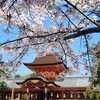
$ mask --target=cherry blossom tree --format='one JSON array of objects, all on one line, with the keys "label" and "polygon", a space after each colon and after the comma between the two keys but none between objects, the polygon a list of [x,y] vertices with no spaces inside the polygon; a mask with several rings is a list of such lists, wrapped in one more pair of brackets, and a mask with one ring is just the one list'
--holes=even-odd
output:
[{"label": "cherry blossom tree", "polygon": [[[36,57],[43,56],[49,53],[59,53],[63,58],[64,64],[65,62],[66,66],[69,60],[73,65],[73,67],[69,68],[68,71],[72,73],[73,72],[77,73],[79,69],[80,61],[79,62],[80,57],[85,57],[83,56],[87,54],[87,60],[83,60],[85,61],[83,63],[87,70],[91,70],[91,60],[88,51],[89,47],[88,43],[92,37],[91,36],[92,33],[100,33],[100,0],[0,0],[0,24],[4,27],[3,29],[4,33],[10,35],[14,33],[14,31],[16,31],[14,39],[10,38],[9,38],[4,42],[0,43],[0,70],[1,74],[2,74],[0,78],[3,79],[10,75],[11,73],[16,71],[19,65],[20,66],[24,56],[30,52],[29,48],[33,49],[36,53]],[[87,52],[83,53],[82,54],[78,56],[74,51],[70,45],[70,44],[74,44],[75,38],[81,37],[83,36],[85,40],[84,46],[85,44],[87,51]],[[4,62],[3,59],[4,55],[8,55],[8,59]]]}]

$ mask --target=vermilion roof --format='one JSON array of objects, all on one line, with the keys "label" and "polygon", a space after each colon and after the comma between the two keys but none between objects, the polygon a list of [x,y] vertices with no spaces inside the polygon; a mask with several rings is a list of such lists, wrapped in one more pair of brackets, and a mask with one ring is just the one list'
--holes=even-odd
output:
[{"label": "vermilion roof", "polygon": [[31,63],[24,63],[25,66],[31,70],[41,75],[49,80],[56,80],[57,79],[57,75],[61,72],[63,71],[67,71],[67,67],[65,65],[62,61],[61,57],[57,54],[55,55],[47,55],[42,57],[36,58],[35,57],[35,61]]},{"label": "vermilion roof", "polygon": [[55,64],[62,63],[61,57],[56,54],[57,55],[48,55],[37,58],[35,58],[35,61],[31,63],[23,63],[26,65],[31,65],[29,66],[33,65],[31,66],[35,65],[33,66],[38,65],[46,65]]}]

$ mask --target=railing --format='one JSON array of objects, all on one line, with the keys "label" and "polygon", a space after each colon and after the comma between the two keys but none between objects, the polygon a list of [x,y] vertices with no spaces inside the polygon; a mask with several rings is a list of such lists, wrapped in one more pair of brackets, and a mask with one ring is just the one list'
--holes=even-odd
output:
[{"label": "railing", "polygon": [[[21,90],[17,91],[15,91],[14,94],[14,99],[17,98],[19,98],[21,100],[33,100],[34,97],[34,100],[44,100],[45,97],[45,100],[73,100],[78,99],[76,100],[80,99],[78,100],[84,100],[84,91],[76,91],[78,90],[72,91],[60,91],[56,90],[58,91],[54,90],[56,91],[52,90],[48,90],[47,88],[43,89],[36,89],[38,90],[33,89],[32,92],[30,89],[26,89],[22,91],[23,90],[19,91]],[[6,92],[6,91],[2,93],[2,100],[11,100],[11,92]]]}]

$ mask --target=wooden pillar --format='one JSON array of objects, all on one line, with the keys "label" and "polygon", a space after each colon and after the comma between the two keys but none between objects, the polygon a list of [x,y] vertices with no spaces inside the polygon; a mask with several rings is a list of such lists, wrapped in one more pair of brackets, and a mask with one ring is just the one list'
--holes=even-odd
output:
[{"label": "wooden pillar", "polygon": [[64,91],[62,91],[62,100],[64,100]]},{"label": "wooden pillar", "polygon": [[4,100],[4,96],[5,92],[3,90],[2,94],[3,93],[2,97],[3,95],[2,99]]},{"label": "wooden pillar", "polygon": [[76,99],[76,90],[74,90],[74,99]]},{"label": "wooden pillar", "polygon": [[40,95],[41,90],[39,90],[39,100],[41,100],[41,96],[40,98],[41,93]]},{"label": "wooden pillar", "polygon": [[16,92],[14,90],[14,98],[13,99],[15,100],[16,96]]},{"label": "wooden pillar", "polygon": [[22,99],[22,93],[24,92],[21,92],[20,95],[20,99]]}]

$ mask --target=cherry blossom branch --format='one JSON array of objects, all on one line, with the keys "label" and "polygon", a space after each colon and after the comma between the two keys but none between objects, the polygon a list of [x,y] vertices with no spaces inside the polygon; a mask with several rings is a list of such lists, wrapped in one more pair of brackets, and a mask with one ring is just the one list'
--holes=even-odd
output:
[{"label": "cherry blossom branch", "polygon": [[77,28],[78,30],[78,28],[70,19],[67,15],[68,14],[64,14],[66,13],[59,8],[61,7],[57,7],[67,18],[69,21],[69,23],[70,21],[72,25],[73,24],[75,28]]},{"label": "cherry blossom branch", "polygon": [[20,62],[21,57],[22,59],[23,53],[24,55],[27,51],[27,49],[23,49],[22,51],[12,62],[16,61],[18,58]]},{"label": "cherry blossom branch", "polygon": [[96,26],[100,28],[100,27],[96,22],[91,19],[85,14],[75,6],[70,2],[67,0],[64,1],[66,2],[78,11],[85,17],[90,21],[96,25]]},{"label": "cherry blossom branch", "polygon": [[91,66],[91,64],[89,54],[89,48],[88,41],[86,35],[84,35],[85,40],[86,44],[87,52],[89,65]]},{"label": "cherry blossom branch", "polygon": [[66,66],[67,64],[67,56],[64,48],[62,43],[61,42],[60,40],[59,42],[60,44],[65,56]]},{"label": "cherry blossom branch", "polygon": [[[73,38],[76,38],[87,34],[98,33],[100,32],[100,28],[98,27],[92,27],[94,28],[90,28],[80,31],[79,31],[73,34],[65,36],[63,39],[66,40]],[[54,35],[54,34],[67,33],[69,31],[59,31],[51,34],[38,36],[28,36],[17,39],[5,42],[0,44],[1,46],[8,43],[15,42],[21,40],[25,38],[46,38],[46,37]],[[57,40],[58,39],[54,40],[57,41]],[[40,42],[39,44],[41,44]],[[51,40],[51,42],[52,42],[52,41]],[[54,41],[53,40],[53,42],[54,42]]]},{"label": "cherry blossom branch", "polygon": [[17,0],[14,0],[10,6],[9,5],[9,9],[12,7]]},{"label": "cherry blossom branch", "polygon": [[[0,75],[1,73],[5,74],[5,71],[1,69],[0,70]],[[0,63],[0,67],[5,63],[1,61]]]},{"label": "cherry blossom branch", "polygon": [[0,74],[3,73],[4,74],[5,73],[3,69],[2,71],[0,68]]},{"label": "cherry blossom branch", "polygon": [[74,34],[69,35],[64,37],[64,40],[67,40],[72,38],[76,38],[87,34],[98,33],[99,35],[100,31],[100,28],[98,27],[92,27],[94,28],[90,28],[77,32]]},{"label": "cherry blossom branch", "polygon": [[3,0],[0,5],[1,6],[7,1],[5,0]]}]

